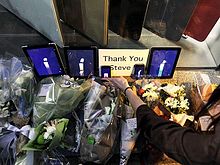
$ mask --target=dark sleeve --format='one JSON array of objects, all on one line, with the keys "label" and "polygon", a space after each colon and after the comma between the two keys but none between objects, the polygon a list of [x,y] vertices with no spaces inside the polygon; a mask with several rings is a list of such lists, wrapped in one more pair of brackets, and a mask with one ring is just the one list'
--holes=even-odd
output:
[{"label": "dark sleeve", "polygon": [[194,131],[190,128],[181,127],[181,126],[171,121],[162,118],[158,116],[151,110],[145,105],[141,105],[137,110],[137,118],[138,126],[147,136],[151,142],[155,145],[165,153],[172,158],[183,164],[197,164],[201,165],[206,164],[220,164],[220,127],[218,124],[215,129],[215,134],[211,135],[207,135],[199,134]]}]

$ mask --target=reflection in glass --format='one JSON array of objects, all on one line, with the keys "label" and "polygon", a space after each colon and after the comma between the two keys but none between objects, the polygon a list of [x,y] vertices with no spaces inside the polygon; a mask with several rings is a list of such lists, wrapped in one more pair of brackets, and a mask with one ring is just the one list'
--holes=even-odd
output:
[{"label": "reflection in glass", "polygon": [[184,33],[190,36],[199,41],[204,41],[216,23],[220,17],[220,1],[218,0],[213,0],[209,1],[205,0],[200,0],[196,8]]},{"label": "reflection in glass", "polygon": [[58,4],[59,11],[61,18],[64,22],[65,23],[69,25],[79,32],[82,33],[93,40],[102,45],[107,45],[108,39],[108,0],[56,0],[59,1],[57,4]]},{"label": "reflection in glass", "polygon": [[109,18],[109,29],[123,37],[126,37],[134,40],[138,40],[140,37],[142,29],[143,22],[147,4],[147,0],[112,0],[110,1]]},{"label": "reflection in glass", "polygon": [[183,32],[186,27],[189,20],[197,4],[197,0],[150,0],[148,4],[144,23],[144,27],[149,30],[157,34],[162,37],[164,37],[170,40],[176,41],[180,40],[181,37]]}]

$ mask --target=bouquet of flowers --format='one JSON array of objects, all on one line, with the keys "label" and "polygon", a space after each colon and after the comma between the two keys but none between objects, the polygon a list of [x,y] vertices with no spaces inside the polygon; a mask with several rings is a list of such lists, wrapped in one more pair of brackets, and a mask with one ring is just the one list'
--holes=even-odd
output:
[{"label": "bouquet of flowers", "polygon": [[31,68],[22,64],[22,62],[18,59],[14,57],[10,59],[1,59],[0,57],[0,93],[1,97],[0,98],[0,104],[3,104],[11,100],[13,101],[15,106],[18,111],[19,115],[23,116],[27,116],[31,113],[33,105],[33,98],[35,82],[34,75]]},{"label": "bouquet of flowers", "polygon": [[151,107],[153,104],[158,102],[158,101],[169,111],[175,114],[179,114],[186,113],[189,108],[189,102],[187,98],[186,99],[185,86],[183,85],[170,84],[166,83],[162,84],[159,85],[153,82],[148,82],[150,83],[145,83],[145,85],[142,85],[140,89],[139,88],[138,93],[147,104]]},{"label": "bouquet of flowers", "polygon": [[141,95],[145,102],[148,103],[149,107],[151,103],[157,101],[159,98],[159,91],[158,86],[153,82],[151,82],[146,84],[138,91],[139,96],[140,95]]},{"label": "bouquet of flowers", "polygon": [[104,164],[110,157],[112,153],[111,152],[116,142],[116,138],[118,134],[119,129],[118,122],[117,111],[119,107],[119,100],[117,90],[113,87],[108,84],[104,85],[101,85],[93,80],[92,86],[85,100],[84,111],[84,124],[82,132],[81,146],[80,150],[81,160],[84,162],[94,162],[100,164]]},{"label": "bouquet of flowers", "polygon": [[[84,100],[87,94],[87,93],[91,87],[91,81],[89,80],[80,80],[76,81],[71,79],[66,80],[62,75],[61,77],[53,78],[49,78],[43,79],[40,83],[40,89],[38,94],[35,98],[34,100],[33,115],[33,121],[35,126],[45,121],[49,121],[49,120],[57,118],[61,118],[70,113],[76,108],[77,108],[80,103],[80,102]],[[46,91],[44,94],[42,94],[42,91]],[[45,89],[45,84],[46,86],[46,90]],[[70,85],[65,85],[68,84]]]},{"label": "bouquet of flowers", "polygon": [[136,142],[137,137],[138,139],[139,132],[137,129],[137,121],[135,117],[135,112],[131,106],[132,105],[128,105],[124,104],[123,108],[124,112],[124,116],[121,117],[123,118],[120,123],[121,123],[121,133],[120,150],[120,165],[124,165],[128,164],[128,161],[133,150]]},{"label": "bouquet of flowers", "polygon": [[60,119],[58,119],[52,120],[46,123],[46,121],[35,128],[35,134],[34,138],[27,143],[23,148],[23,150],[41,151],[43,150],[55,148],[55,147],[60,146],[60,144],[65,134],[69,120],[64,118]]},{"label": "bouquet of flowers", "polygon": [[162,86],[160,88],[160,102],[164,105],[166,109],[175,114],[183,114],[183,113],[187,114],[187,110],[189,109],[189,102],[187,98],[185,97],[186,95],[185,90],[185,86],[183,85],[179,86],[175,84],[162,84]]}]

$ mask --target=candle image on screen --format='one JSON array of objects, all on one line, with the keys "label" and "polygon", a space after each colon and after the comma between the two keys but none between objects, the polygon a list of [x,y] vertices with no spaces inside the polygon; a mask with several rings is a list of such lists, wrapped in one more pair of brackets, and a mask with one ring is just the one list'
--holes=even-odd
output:
[{"label": "candle image on screen", "polygon": [[45,67],[50,75],[51,73],[52,75],[52,72],[50,68],[50,66],[48,62],[48,59],[46,58],[43,59],[44,63],[43,61]]},{"label": "candle image on screen", "polygon": [[84,76],[84,58],[81,58],[79,62],[79,74],[80,76]]},{"label": "candle image on screen", "polygon": [[139,78],[143,77],[144,73],[144,68],[146,67],[142,64],[138,64],[134,65],[134,72],[135,78]]},{"label": "candle image on screen", "polygon": [[164,67],[167,62],[166,60],[163,60],[161,64],[160,65],[158,73],[158,77],[161,77],[164,69]]}]

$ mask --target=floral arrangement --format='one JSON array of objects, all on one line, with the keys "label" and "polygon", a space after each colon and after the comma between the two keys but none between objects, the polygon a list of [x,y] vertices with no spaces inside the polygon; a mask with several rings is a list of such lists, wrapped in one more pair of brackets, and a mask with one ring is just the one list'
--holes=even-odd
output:
[{"label": "floral arrangement", "polygon": [[159,101],[166,109],[175,114],[179,114],[186,113],[189,108],[189,104],[188,99],[184,96],[186,96],[185,90],[185,86],[183,85],[170,84],[166,83],[159,85],[153,82],[149,82],[141,87],[138,91],[138,93],[142,98],[149,106],[153,104],[152,103]]},{"label": "floral arrangement", "polygon": [[145,85],[141,88],[145,91],[144,92],[142,96],[144,98],[146,98],[144,99],[148,102],[156,101],[159,97],[158,88],[155,83],[151,82],[151,83]]},{"label": "floral arrangement", "polygon": [[64,137],[67,127],[69,120],[70,119],[61,118],[63,119],[58,119],[52,120],[46,123],[46,121],[35,128],[35,137],[26,144],[23,148],[23,150],[27,150],[40,151],[48,149],[51,149],[55,147],[60,146],[61,142]]},{"label": "floral arrangement", "polygon": [[185,90],[185,86],[183,85],[179,86],[175,84],[167,84],[164,86],[160,87],[160,99],[163,104],[167,109],[175,114],[178,114],[187,113],[187,111],[189,108],[189,102],[187,98],[185,97],[186,95]]}]

